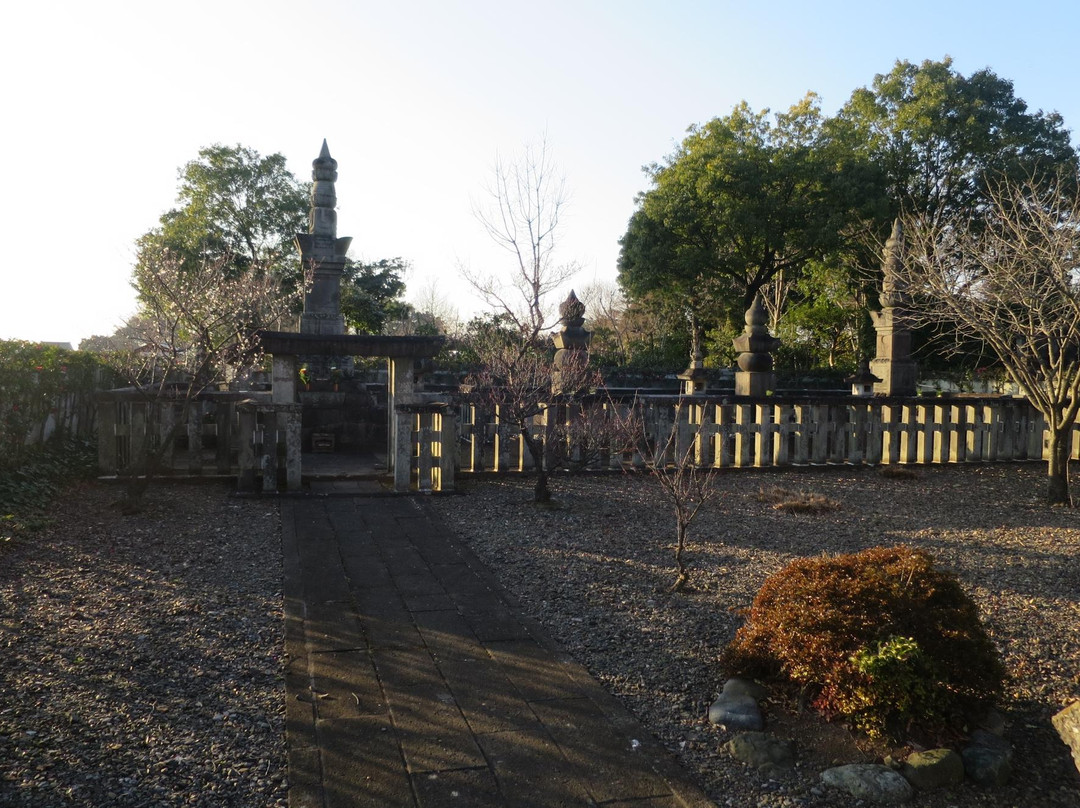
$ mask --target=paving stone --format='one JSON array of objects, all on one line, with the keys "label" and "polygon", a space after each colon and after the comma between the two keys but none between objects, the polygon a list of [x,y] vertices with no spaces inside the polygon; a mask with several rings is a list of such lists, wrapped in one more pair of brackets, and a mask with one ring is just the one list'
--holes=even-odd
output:
[{"label": "paving stone", "polygon": [[427,649],[421,645],[416,647],[372,648],[370,653],[385,694],[393,688],[410,688],[420,686],[438,687],[443,685],[443,677]]},{"label": "paving stone", "polygon": [[486,761],[468,725],[445,683],[439,685],[402,689],[387,689],[387,696],[394,725],[401,740],[401,749],[410,773],[436,771],[485,766]]},{"label": "paving stone", "polygon": [[371,649],[390,648],[422,648],[424,644],[421,636],[409,617],[409,613],[403,611],[401,616],[396,618],[392,617],[388,618],[369,616],[365,615],[360,619],[368,645]]},{"label": "paving stone", "polygon": [[468,563],[453,563],[451,564],[434,564],[430,565],[431,572],[438,578],[447,592],[455,593],[491,594],[491,589],[486,579],[475,571]]},{"label": "paving stone", "polygon": [[505,808],[506,804],[499,794],[497,784],[490,768],[479,768],[417,774],[412,776],[413,787],[417,795],[420,808]]},{"label": "paving stone", "polygon": [[305,616],[305,629],[308,653],[315,653],[329,651],[354,650],[365,645],[360,624],[351,602],[345,601],[319,602],[308,601]]},{"label": "paving stone", "polygon": [[633,739],[620,736],[592,702],[584,698],[536,702],[531,704],[532,709],[557,744],[593,797],[599,802],[656,797],[670,794],[670,787],[650,767],[646,759],[634,751]]},{"label": "paving stone", "polygon": [[591,802],[588,794],[557,746],[543,730],[503,732],[481,735],[477,739],[492,768],[505,804],[517,808],[554,808],[563,806],[579,808]]},{"label": "paving stone", "polygon": [[530,702],[554,699],[577,698],[584,695],[581,690],[565,672],[560,664],[549,655],[542,646],[531,640],[513,640],[500,642],[485,643],[490,653],[525,700]]},{"label": "paving stone", "polygon": [[393,581],[387,567],[378,556],[368,553],[359,553],[351,555],[342,555],[342,562],[344,573],[347,578],[351,591],[374,588],[393,586]]},{"label": "paving stone", "polygon": [[355,718],[320,721],[317,727],[320,748],[322,752],[323,774],[327,808],[385,808],[389,806],[404,808],[415,805],[410,780],[401,763],[401,750],[398,737],[394,727],[386,716],[360,716]]},{"label": "paving stone", "polygon": [[420,612],[413,615],[416,626],[422,637],[426,647],[441,660],[450,657],[482,658],[491,659],[487,650],[474,634],[468,622],[455,608]]},{"label": "paving stone", "polygon": [[473,732],[478,734],[509,731],[536,730],[540,728],[540,723],[531,707],[520,695],[517,688],[507,679],[500,666],[493,659],[455,657],[439,661],[439,667],[462,713]]},{"label": "paving stone", "polygon": [[477,637],[484,642],[495,642],[519,640],[532,641],[532,635],[519,618],[504,605],[488,597],[481,596],[464,598],[460,596],[454,596],[459,609],[470,625]]},{"label": "paving stone", "polygon": [[435,594],[404,595],[405,607],[413,614],[436,611],[456,610],[456,606],[449,594],[443,592]]},{"label": "paving stone", "polygon": [[395,571],[391,571],[394,586],[404,595],[419,595],[446,594],[440,581],[426,568],[423,572],[400,574]]},{"label": "paving stone", "polygon": [[313,654],[310,660],[311,685],[317,717],[321,719],[332,718],[348,718],[360,715],[386,713],[386,704],[374,665],[367,650]]}]

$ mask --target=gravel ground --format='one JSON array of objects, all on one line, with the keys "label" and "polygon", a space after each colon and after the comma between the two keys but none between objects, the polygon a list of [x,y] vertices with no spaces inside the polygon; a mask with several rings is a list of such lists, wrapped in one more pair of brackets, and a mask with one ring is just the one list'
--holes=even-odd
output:
[{"label": "gravel ground", "polygon": [[[943,566],[954,569],[977,602],[1011,674],[1005,704],[1006,736],[1015,747],[1015,775],[1009,786],[993,792],[967,785],[944,793],[918,795],[913,805],[934,807],[1003,806],[1030,808],[1080,805],[1080,777],[1049,718],[1080,693],[1080,511],[1045,508],[1039,501],[1044,485],[1044,466],[1034,464],[920,469],[913,479],[886,478],[872,469],[820,469],[784,474],[735,471],[716,477],[717,497],[705,506],[690,530],[691,591],[672,595],[674,522],[653,481],[637,475],[555,479],[556,508],[539,510],[530,503],[530,481],[502,479],[466,484],[467,496],[434,499],[433,505],[493,568],[498,578],[550,632],[697,774],[706,791],[720,806],[850,806],[853,798],[821,788],[817,775],[830,764],[873,760],[886,751],[778,701],[766,704],[768,730],[797,739],[800,761],[796,777],[784,783],[763,780],[720,750],[732,734],[708,724],[705,715],[724,679],[717,660],[764,579],[797,556],[854,551],[874,545],[906,543],[929,550]],[[840,503],[838,510],[813,515],[782,513],[757,497],[760,490],[777,486],[822,494]]]},{"label": "gravel ground", "polygon": [[[977,600],[1010,671],[1006,735],[1016,748],[1016,774],[1011,785],[994,793],[970,787],[915,799],[920,808],[1080,806],[1080,779],[1048,718],[1080,692],[1080,512],[1041,507],[1042,467],[1034,465],[925,469],[914,479],[887,479],[870,470],[822,469],[800,474],[726,473],[715,481],[720,494],[691,527],[692,591],[670,596],[672,520],[648,478],[615,476],[555,480],[559,509],[537,510],[529,503],[531,481],[514,479],[467,484],[468,496],[431,499],[431,504],[463,535],[530,612],[683,760],[718,804],[762,808],[848,806],[855,802],[817,785],[821,768],[881,753],[836,726],[791,713],[783,702],[766,705],[770,729],[798,739],[801,763],[795,779],[782,783],[762,780],[720,751],[729,735],[703,718],[724,679],[716,660],[764,578],[796,556],[904,542],[927,548],[959,575]],[[0,806],[285,806],[280,539],[277,506],[270,500],[231,500],[223,488],[174,485],[150,490],[145,513],[126,517],[111,505],[118,491],[93,484],[72,492],[54,507],[52,527],[0,552]],[[760,489],[774,486],[818,492],[841,502],[840,510],[814,515],[785,515],[757,498]]]},{"label": "gravel ground", "polygon": [[286,806],[280,522],[275,502],[230,499],[222,487],[175,485],[150,489],[144,513],[125,517],[112,504],[119,490],[92,484],[71,492],[52,508],[53,526],[10,547],[0,548],[0,806],[58,806]]}]

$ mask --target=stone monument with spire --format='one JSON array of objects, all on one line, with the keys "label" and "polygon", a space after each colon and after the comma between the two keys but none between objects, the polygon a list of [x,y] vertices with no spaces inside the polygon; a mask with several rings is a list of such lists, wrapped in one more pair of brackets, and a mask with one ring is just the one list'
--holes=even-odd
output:
[{"label": "stone monument with spire", "polygon": [[309,232],[295,235],[304,273],[310,273],[311,285],[305,296],[300,325],[300,333],[324,335],[340,335],[345,333],[344,319],[340,307],[340,285],[346,262],[346,254],[352,239],[337,236],[336,199],[337,161],[332,159],[325,138],[319,156],[313,162]]},{"label": "stone monument with spire", "polygon": [[883,276],[882,289],[879,299],[882,309],[878,312],[871,312],[874,327],[877,333],[875,358],[870,362],[869,369],[879,380],[873,387],[874,393],[890,396],[916,396],[917,365],[911,358],[912,335],[900,312],[911,301],[900,274],[903,248],[903,231],[901,223],[896,219],[883,251]]}]

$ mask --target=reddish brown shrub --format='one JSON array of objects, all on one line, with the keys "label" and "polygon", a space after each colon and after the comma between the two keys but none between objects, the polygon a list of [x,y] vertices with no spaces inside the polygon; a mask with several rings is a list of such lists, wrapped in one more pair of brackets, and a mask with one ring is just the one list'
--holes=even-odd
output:
[{"label": "reddish brown shrub", "polygon": [[909,724],[940,730],[954,717],[1000,695],[1005,672],[996,650],[979,621],[977,609],[954,575],[936,568],[929,554],[906,546],[873,548],[856,554],[798,559],[766,580],[754,601],[747,620],[721,658],[729,673],[793,682],[816,693],[813,704],[827,714],[844,716],[871,733],[900,734]]}]

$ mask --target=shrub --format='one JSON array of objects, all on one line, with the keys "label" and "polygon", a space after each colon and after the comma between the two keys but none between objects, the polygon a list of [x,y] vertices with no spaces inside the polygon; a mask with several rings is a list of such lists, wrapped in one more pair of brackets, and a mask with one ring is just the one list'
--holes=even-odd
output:
[{"label": "shrub", "polygon": [[813,694],[813,705],[828,715],[843,717],[871,734],[897,737],[914,725],[926,731],[944,731],[953,720],[1000,695],[1005,672],[996,650],[980,623],[976,606],[953,575],[937,568],[926,552],[902,546],[874,548],[853,554],[798,559],[766,580],[754,601],[747,619],[721,657],[729,673],[792,682]]}]

